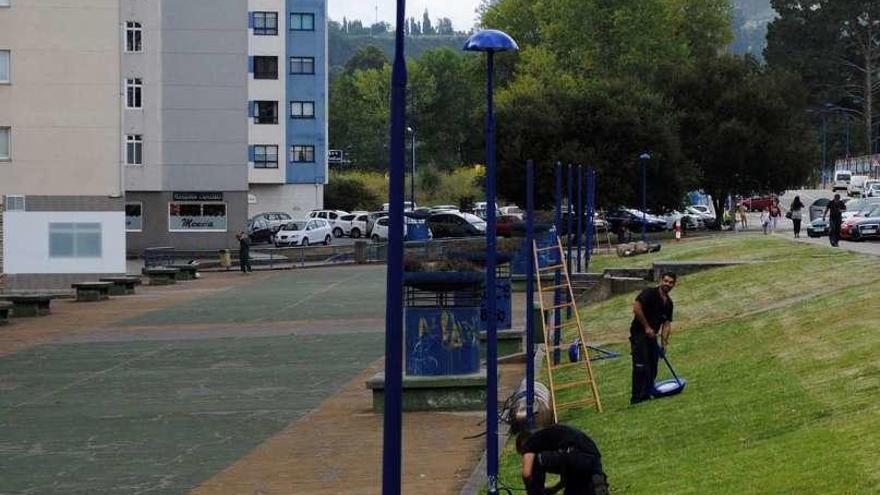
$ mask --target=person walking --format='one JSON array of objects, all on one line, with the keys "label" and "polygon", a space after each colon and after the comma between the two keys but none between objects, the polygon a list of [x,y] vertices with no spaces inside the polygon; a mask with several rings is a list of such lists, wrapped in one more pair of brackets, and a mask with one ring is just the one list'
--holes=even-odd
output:
[{"label": "person walking", "polygon": [[[563,424],[556,424],[534,432],[526,430],[519,433],[516,440],[516,448],[522,459],[522,476],[527,495],[540,495],[556,493],[563,488],[565,495],[609,495],[607,479],[602,467],[600,452],[594,441],[581,431]],[[560,482],[552,487],[545,487],[545,478],[547,473],[560,474]]]},{"label": "person walking", "polygon": [[747,215],[747,210],[742,202],[740,202],[737,208],[737,212],[739,216],[739,219],[742,229],[746,230],[748,226]]},{"label": "person walking", "polygon": [[[668,272],[663,274],[658,287],[645,289],[638,295],[633,305],[633,318],[630,329],[630,337],[632,361],[632,379],[631,404],[635,404],[652,398],[657,373],[660,351],[668,346],[674,306],[669,294],[676,284],[677,280],[676,274]],[[661,341],[658,348],[657,340],[658,334]]]},{"label": "person walking", "polygon": [[842,214],[846,209],[846,205],[840,198],[840,194],[835,194],[833,200],[828,203],[824,212],[823,213],[823,220],[829,217],[829,240],[832,247],[837,247],[840,239],[840,232],[842,221]]},{"label": "person walking", "polygon": [[779,205],[779,199],[774,198],[771,205],[769,209],[770,220],[769,225],[769,229],[771,233],[776,231],[778,227],[778,223],[782,215],[782,211]]},{"label": "person walking", "polygon": [[795,197],[790,205],[789,211],[790,217],[792,221],[793,227],[794,238],[800,238],[800,234],[802,218],[802,211],[805,205],[800,200],[799,196],[795,196]]},{"label": "person walking", "polygon": [[240,268],[243,275],[252,272],[252,268],[250,254],[250,237],[243,231],[236,235],[236,237],[239,242],[239,252]]},{"label": "person walking", "polygon": [[764,208],[761,213],[760,217],[760,221],[762,228],[762,230],[765,235],[769,234],[770,224],[771,221],[770,218],[769,208]]}]

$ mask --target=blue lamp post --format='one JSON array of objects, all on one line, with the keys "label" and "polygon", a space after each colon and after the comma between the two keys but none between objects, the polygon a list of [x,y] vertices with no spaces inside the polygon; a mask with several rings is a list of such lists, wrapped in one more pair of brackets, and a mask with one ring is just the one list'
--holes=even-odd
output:
[{"label": "blue lamp post", "polygon": [[647,242],[647,234],[646,211],[647,207],[646,202],[646,170],[648,162],[651,158],[650,154],[644,153],[638,157],[642,166],[641,175],[642,216],[641,235],[641,239],[643,242]]},{"label": "blue lamp post", "polygon": [[486,235],[487,239],[486,274],[487,323],[487,436],[487,462],[488,494],[497,494],[498,465],[497,416],[497,329],[496,306],[496,241],[495,182],[496,178],[495,159],[495,128],[493,99],[494,57],[495,52],[518,50],[518,45],[510,36],[503,32],[489,29],[480,31],[470,36],[463,47],[464,51],[487,52],[487,108],[486,131],[486,182],[487,222]]}]

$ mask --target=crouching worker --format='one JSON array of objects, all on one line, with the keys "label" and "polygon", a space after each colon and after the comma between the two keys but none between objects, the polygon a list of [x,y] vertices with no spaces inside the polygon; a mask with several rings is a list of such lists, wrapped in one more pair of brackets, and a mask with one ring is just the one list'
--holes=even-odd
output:
[{"label": "crouching worker", "polygon": [[[557,424],[534,432],[523,431],[517,436],[516,447],[523,461],[522,476],[528,495],[548,495],[556,493],[564,488],[564,495],[609,495],[607,480],[602,468],[600,452],[595,444],[588,436],[576,429],[562,424]],[[560,475],[560,482],[552,487],[545,487],[545,479],[547,472]]]}]

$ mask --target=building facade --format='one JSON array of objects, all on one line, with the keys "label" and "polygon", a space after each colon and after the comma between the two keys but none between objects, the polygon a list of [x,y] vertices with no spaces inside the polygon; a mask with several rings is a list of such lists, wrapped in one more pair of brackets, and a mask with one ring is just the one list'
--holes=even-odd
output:
[{"label": "building facade", "polygon": [[70,283],[125,272],[125,232],[123,175],[120,157],[120,13],[118,0],[96,0],[68,3],[62,10],[54,0],[6,0],[0,2],[0,204],[0,285],[7,290],[68,287]]},{"label": "building facade", "polygon": [[117,109],[122,115],[121,139],[125,174],[125,219],[128,253],[138,255],[147,247],[169,246],[179,249],[213,249],[236,246],[235,235],[246,228],[248,175],[247,160],[248,129],[247,120],[247,0],[121,0],[123,102]]},{"label": "building facade", "polygon": [[328,91],[327,24],[326,0],[250,0],[248,22],[248,172],[249,188],[248,203],[249,217],[262,212],[279,211],[290,213],[296,218],[304,217],[309,210],[322,207],[324,186],[327,180]]}]

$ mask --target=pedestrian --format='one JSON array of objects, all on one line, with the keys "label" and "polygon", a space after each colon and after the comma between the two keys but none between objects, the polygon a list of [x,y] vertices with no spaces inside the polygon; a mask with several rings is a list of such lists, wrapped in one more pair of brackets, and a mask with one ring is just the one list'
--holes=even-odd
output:
[{"label": "pedestrian", "polygon": [[[556,424],[534,432],[527,430],[520,432],[516,440],[517,451],[522,457],[522,476],[527,495],[536,495],[553,494],[564,488],[564,495],[606,495],[610,493],[601,461],[601,455],[595,443],[584,433],[567,425]],[[544,486],[546,473],[552,473],[560,475],[559,483],[550,488]]]},{"label": "pedestrian", "polygon": [[840,194],[835,194],[833,200],[828,203],[824,212],[823,213],[823,221],[828,217],[829,225],[829,238],[831,246],[837,247],[839,242],[842,219],[842,212],[846,210],[845,203],[840,198]]},{"label": "pedestrian", "polygon": [[738,213],[741,226],[743,230],[747,229],[748,225],[747,216],[747,210],[742,202],[740,202],[737,208]]},{"label": "pedestrian", "polygon": [[799,238],[800,234],[802,218],[802,211],[805,205],[800,200],[799,196],[795,196],[795,197],[790,205],[789,211],[790,219],[792,220],[793,226],[794,238]]},{"label": "pedestrian", "polygon": [[240,268],[243,275],[252,272],[252,268],[250,254],[250,237],[243,231],[236,235],[239,242],[239,250]]},{"label": "pedestrian", "polygon": [[782,211],[779,205],[778,199],[774,198],[769,209],[770,221],[769,228],[770,232],[775,232],[778,226],[778,222],[782,216]]},{"label": "pedestrian", "polygon": [[770,226],[770,213],[768,208],[764,208],[761,213],[760,217],[760,221],[762,228],[763,232],[765,235],[769,234]]},{"label": "pedestrian", "polygon": [[632,380],[631,405],[650,399],[654,390],[661,347],[658,347],[657,338],[659,334],[663,350],[668,346],[674,306],[669,294],[676,284],[677,278],[675,273],[668,272],[663,274],[658,287],[645,289],[637,296],[633,305],[634,316],[630,329],[630,337],[632,361]]}]

